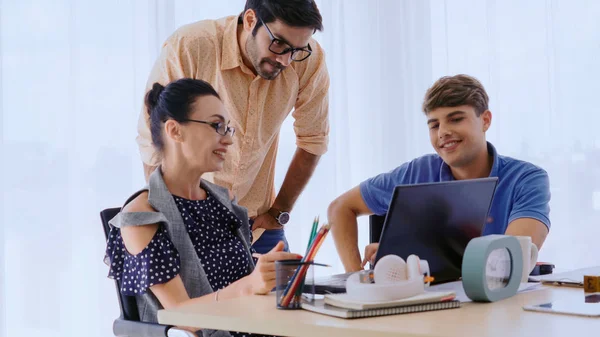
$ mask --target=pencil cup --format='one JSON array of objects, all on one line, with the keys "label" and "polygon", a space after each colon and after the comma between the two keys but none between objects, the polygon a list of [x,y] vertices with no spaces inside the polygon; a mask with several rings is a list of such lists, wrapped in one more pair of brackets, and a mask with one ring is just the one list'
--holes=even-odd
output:
[{"label": "pencil cup", "polygon": [[314,298],[314,274],[313,267],[314,263],[312,261],[304,262],[300,260],[281,260],[275,262],[276,280],[276,304],[277,308],[286,310],[301,309],[303,294],[310,299]]}]

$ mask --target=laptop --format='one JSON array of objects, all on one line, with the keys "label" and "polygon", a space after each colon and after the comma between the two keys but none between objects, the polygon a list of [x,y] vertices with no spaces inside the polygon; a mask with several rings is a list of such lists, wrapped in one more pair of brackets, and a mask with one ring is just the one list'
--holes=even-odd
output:
[{"label": "laptop", "polygon": [[[375,260],[375,265],[381,257],[391,254],[397,255],[406,260],[409,255],[414,254],[428,261],[432,275],[435,279],[434,284],[457,280],[461,277],[462,260],[465,248],[470,240],[483,234],[487,218],[498,180],[497,176],[488,178],[395,186],[394,190],[379,242],[379,247]],[[314,280],[317,293],[345,293],[345,282],[351,272]]]}]

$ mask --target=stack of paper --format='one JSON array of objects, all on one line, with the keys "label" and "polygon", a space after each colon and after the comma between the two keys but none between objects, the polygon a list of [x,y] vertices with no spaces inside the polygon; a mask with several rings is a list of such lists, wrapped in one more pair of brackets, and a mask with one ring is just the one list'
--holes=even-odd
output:
[{"label": "stack of paper", "polygon": [[[463,302],[472,302],[472,300],[468,298],[464,290],[463,286],[462,281],[456,281],[454,282],[450,282],[432,286],[429,288],[433,291],[452,291],[456,293],[456,300]],[[521,283],[517,293],[520,293],[537,289],[541,287],[541,283]]]}]

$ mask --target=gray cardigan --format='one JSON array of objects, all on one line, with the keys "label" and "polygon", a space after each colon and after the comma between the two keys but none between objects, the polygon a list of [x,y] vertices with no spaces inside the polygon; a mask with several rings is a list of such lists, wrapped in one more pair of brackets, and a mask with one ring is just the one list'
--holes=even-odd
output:
[{"label": "gray cardigan", "polygon": [[[190,298],[195,298],[214,292],[208,281],[206,274],[194,248],[185,226],[183,220],[171,194],[164,183],[160,166],[150,176],[148,185],[133,195],[126,201],[125,205],[144,191],[148,191],[148,203],[158,212],[145,212],[125,213],[121,212],[108,223],[113,226],[120,228],[128,226],[136,226],[157,223],[161,223],[166,226],[169,236],[180,256],[181,263],[180,276]],[[239,218],[243,224],[234,233],[239,237],[245,248],[250,262],[250,272],[254,269],[254,264],[250,251],[250,246],[248,239],[251,235],[246,208],[238,205],[235,200],[230,200],[228,191],[224,188],[203,180],[200,186],[207,191]],[[141,321],[157,323],[157,311],[163,308],[156,297],[149,291],[144,294],[135,296]],[[210,336],[217,337],[230,335],[228,331],[202,330],[203,336]]]}]

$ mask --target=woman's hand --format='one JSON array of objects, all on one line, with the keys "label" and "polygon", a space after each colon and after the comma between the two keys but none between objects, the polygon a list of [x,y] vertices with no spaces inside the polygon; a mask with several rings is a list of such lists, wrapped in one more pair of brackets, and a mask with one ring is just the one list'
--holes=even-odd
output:
[{"label": "woman's hand", "polygon": [[284,246],[283,241],[279,241],[277,245],[269,252],[265,254],[257,254],[253,255],[259,259],[253,272],[248,276],[250,284],[251,292],[253,294],[266,294],[272,290],[275,286],[276,281],[275,262],[279,260],[301,259],[303,257],[293,253],[283,252]]}]

